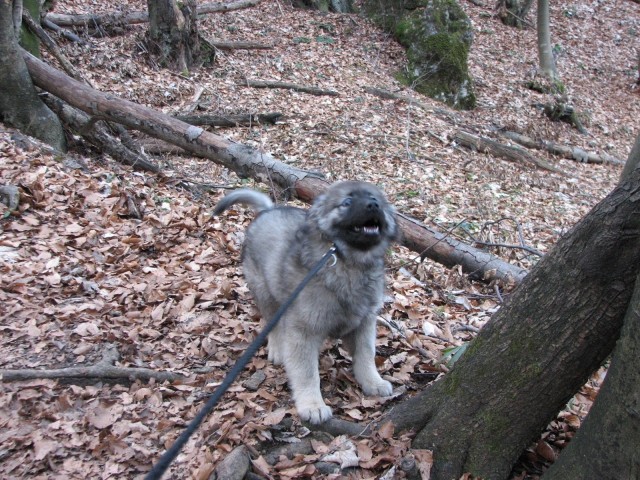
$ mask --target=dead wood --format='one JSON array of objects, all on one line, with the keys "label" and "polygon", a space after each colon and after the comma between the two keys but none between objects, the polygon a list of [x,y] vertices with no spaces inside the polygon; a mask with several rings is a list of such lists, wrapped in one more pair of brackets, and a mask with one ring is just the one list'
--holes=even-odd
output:
[{"label": "dead wood", "polygon": [[0,381],[19,381],[35,379],[55,379],[76,380],[80,379],[117,380],[123,379],[128,380],[132,379],[149,380],[154,379],[158,382],[184,380],[189,377],[180,374],[169,372],[161,372],[146,368],[122,367],[117,367],[113,364],[118,361],[120,356],[116,346],[111,344],[106,347],[101,360],[94,365],[83,367],[73,367],[43,370],[35,369],[6,369],[0,370]]},{"label": "dead wood", "polygon": [[205,38],[206,41],[213,47],[220,50],[261,50],[272,49],[275,47],[272,45],[255,42],[245,41],[237,41],[233,42],[214,39]]},{"label": "dead wood", "polygon": [[278,112],[272,112],[274,113],[258,114],[217,115],[176,115],[175,118],[190,124],[200,126],[232,127],[245,126],[249,127],[259,124],[274,124],[282,117],[282,113]]},{"label": "dead wood", "polygon": [[502,144],[488,138],[474,135],[468,132],[463,131],[459,131],[453,135],[452,140],[461,145],[469,149],[493,155],[518,163],[529,164],[548,171],[561,174],[566,176],[570,175],[547,162],[541,159],[536,158],[527,151],[521,148]]},{"label": "dead wood", "polygon": [[[75,15],[48,13],[45,18],[49,21],[59,26],[88,27],[96,27],[111,24],[136,24],[148,22],[148,12],[144,11],[138,12],[117,12],[97,15],[91,14],[81,14]],[[261,0],[238,0],[226,3],[217,2],[200,5],[197,10],[198,15],[217,13],[222,13],[235,10],[250,8],[259,4]]]},{"label": "dead wood", "polygon": [[[67,76],[24,51],[24,57],[33,80],[37,86],[61,98],[77,108],[97,117],[122,124],[173,144],[194,154],[214,161],[230,169],[242,178],[251,178],[282,191],[289,196],[295,196],[309,203],[330,185],[318,175],[283,164],[270,155],[245,145],[239,144],[149,108],[95,90]],[[486,252],[474,248],[436,231],[406,216],[400,216],[399,221],[404,237],[403,243],[422,257],[431,258],[449,267],[460,265],[464,271],[487,281],[495,279],[517,283],[525,277],[526,271]]]},{"label": "dead wood", "polygon": [[610,163],[620,165],[624,165],[625,161],[616,158],[605,153],[600,155],[575,147],[568,146],[545,140],[536,140],[530,137],[511,131],[503,131],[502,135],[513,141],[528,148],[532,148],[541,150],[545,150],[553,154],[565,158],[587,163],[599,163],[597,164]]},{"label": "dead wood", "polygon": [[332,96],[340,96],[339,92],[332,90],[323,89],[318,87],[300,85],[277,81],[272,81],[252,80],[248,79],[239,84],[241,85],[256,88],[268,88],[289,89],[298,92],[306,93],[319,96],[325,95]]},{"label": "dead wood", "polygon": [[45,102],[58,116],[67,128],[81,136],[100,151],[105,152],[117,161],[135,168],[156,173],[160,172],[160,168],[152,162],[143,154],[129,148],[125,144],[109,133],[108,129],[100,123],[99,119],[91,118],[86,114],[74,108],[55,97],[44,97]]},{"label": "dead wood", "polygon": [[77,108],[93,116],[118,123],[176,145],[194,154],[214,161],[230,169],[242,178],[253,178],[268,185],[274,186],[282,190],[289,190],[295,182],[313,174],[280,162],[271,155],[248,146],[237,143],[147,107],[120,98],[114,95],[102,93],[67,76],[26,52],[23,54],[34,83],[41,88],[55,95]]},{"label": "dead wood", "polygon": [[41,25],[46,28],[55,32],[62,36],[68,40],[73,42],[82,44],[86,43],[82,39],[72,32],[66,29],[64,29],[49,20],[45,17],[41,19]]},{"label": "dead wood", "polygon": [[37,22],[33,19],[28,10],[24,9],[22,15],[22,19],[29,29],[31,31],[36,35],[45,46],[55,57],[60,63],[63,68],[68,75],[77,80],[82,80],[82,77],[75,67],[71,63],[62,53],[55,42],[51,38]]}]

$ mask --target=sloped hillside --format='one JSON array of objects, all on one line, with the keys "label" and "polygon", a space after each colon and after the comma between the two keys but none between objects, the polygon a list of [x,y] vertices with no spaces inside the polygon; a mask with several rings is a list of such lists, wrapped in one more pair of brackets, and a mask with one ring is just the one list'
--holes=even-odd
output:
[{"label": "sloped hillside", "polygon": [[[202,17],[200,28],[207,37],[230,41],[254,41],[274,46],[267,50],[221,50],[214,66],[186,76],[159,69],[149,62],[143,47],[145,24],[130,26],[120,36],[87,39],[86,46],[59,40],[64,53],[95,87],[169,113],[184,113],[200,90],[194,114],[283,113],[278,124],[218,129],[217,133],[258,148],[302,169],[321,171],[329,180],[356,179],[378,183],[400,211],[463,239],[501,245],[487,249],[527,269],[546,250],[617,183],[620,165],[581,163],[536,150],[530,152],[566,173],[555,173],[464,148],[450,139],[461,130],[507,142],[499,133],[505,129],[625,160],[639,130],[640,94],[636,86],[640,5],[633,2],[551,2],[552,30],[559,71],[573,106],[586,114],[588,135],[545,117],[539,105],[551,99],[524,86],[536,69],[535,29],[508,29],[495,17],[492,2],[463,2],[476,30],[469,64],[476,83],[479,106],[472,112],[454,112],[401,86],[393,76],[405,65],[403,49],[363,17],[296,10],[280,1],[264,0],[254,8]],[[240,208],[213,220],[211,208],[227,189],[242,185],[266,190],[270,187],[241,179],[212,162],[170,152],[157,156],[163,176],[134,171],[79,143],[69,155],[55,155],[6,128],[0,128],[0,184],[20,187],[20,209],[13,213],[0,204],[0,368],[27,372],[106,365],[182,375],[182,381],[165,383],[162,378],[129,379],[125,369],[119,378],[80,380],[38,378],[0,384],[0,477],[5,478],[141,478],[200,408],[256,334],[260,320],[244,282],[239,261],[244,229],[253,216]],[[353,383],[349,361],[341,347],[328,343],[321,360],[323,393],[338,417],[365,422],[382,419],[386,409],[448,369],[440,361],[445,349],[462,345],[490,319],[510,287],[472,282],[457,269],[447,269],[397,246],[389,255],[388,290],[378,335],[379,369],[395,386],[393,399],[364,399]],[[294,460],[268,456],[261,448],[274,440],[303,443],[309,434],[294,414],[283,369],[268,364],[264,349],[177,458],[170,478],[205,478],[232,449],[245,443],[254,455],[254,472],[276,478],[339,478],[337,467],[346,454],[326,458],[327,453],[348,452],[361,478],[398,474],[411,439],[385,432],[377,438],[315,437]],[[536,449],[522,457],[534,476],[576,430],[596,391],[600,377],[594,378]],[[340,96],[314,96],[289,90],[247,88],[247,80],[275,80],[336,90]],[[110,2],[60,0],[55,6],[58,13],[112,12]],[[369,86],[418,99],[420,104],[371,95]],[[134,1],[126,8],[144,10],[147,2]]]}]

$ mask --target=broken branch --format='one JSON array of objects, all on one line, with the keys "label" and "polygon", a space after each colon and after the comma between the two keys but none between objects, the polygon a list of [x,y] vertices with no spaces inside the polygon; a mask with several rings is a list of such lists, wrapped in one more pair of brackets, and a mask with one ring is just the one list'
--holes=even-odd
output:
[{"label": "broken branch", "polygon": [[104,352],[101,360],[94,365],[83,367],[72,367],[46,370],[30,369],[10,369],[0,370],[0,381],[18,381],[34,379],[86,379],[90,378],[103,379],[134,379],[147,380],[154,379],[161,382],[167,381],[172,382],[187,379],[185,375],[169,372],[160,372],[145,368],[123,367],[117,367],[113,365],[120,357],[116,345],[108,345]]}]

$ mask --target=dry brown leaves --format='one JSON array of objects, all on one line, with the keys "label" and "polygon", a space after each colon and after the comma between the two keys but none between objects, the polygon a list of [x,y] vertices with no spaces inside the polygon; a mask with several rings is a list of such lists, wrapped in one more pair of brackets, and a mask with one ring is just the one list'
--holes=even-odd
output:
[{"label": "dry brown leaves", "polygon": [[[492,7],[464,3],[477,31],[469,62],[481,104],[475,112],[459,113],[457,126],[414,106],[375,97],[362,90],[369,85],[412,95],[392,77],[403,65],[403,49],[363,18],[294,10],[279,2],[265,0],[255,9],[203,17],[200,28],[218,39],[259,41],[276,44],[275,50],[221,52],[214,67],[197,71],[188,78],[149,66],[140,48],[145,26],[133,27],[121,37],[90,40],[91,49],[63,43],[64,51],[97,87],[168,112],[180,112],[200,85],[205,88],[198,112],[215,114],[281,111],[287,120],[277,125],[228,130],[220,133],[267,151],[301,168],[322,170],[331,179],[357,178],[381,184],[399,210],[465,238],[547,249],[615,185],[620,169],[609,165],[585,165],[549,156],[545,159],[576,175],[570,179],[458,148],[447,137],[462,125],[490,137],[500,127],[625,158],[637,132],[640,107],[633,87],[640,13],[633,1],[590,5],[567,1],[552,5],[552,31],[559,55],[557,67],[577,108],[590,112],[590,136],[582,136],[566,125],[549,123],[534,105],[547,99],[522,87],[535,62],[535,31],[506,29],[493,15]],[[17,144],[6,131],[0,132],[0,184],[19,186],[22,197],[18,213],[0,207],[0,360],[0,368],[48,369],[95,364],[108,344],[116,344],[121,356],[118,366],[177,371],[191,376],[182,384],[98,381],[77,385],[45,379],[0,384],[0,475],[4,478],[135,478],[143,475],[195,414],[257,332],[260,323],[238,266],[244,228],[252,216],[237,210],[214,222],[209,215],[216,198],[179,189],[178,179],[232,186],[241,181],[210,162],[176,156],[160,158],[166,178],[132,172],[99,155],[69,161]],[[298,441],[308,434],[296,421],[282,369],[269,365],[263,350],[181,453],[172,471],[175,478],[206,478],[220,460],[241,443],[254,449],[253,470],[274,478],[337,477],[336,469],[319,470],[321,463],[347,467],[356,478],[403,478],[402,462],[412,460],[426,477],[431,462],[428,452],[409,450],[410,439],[383,428],[376,437],[314,440],[311,451],[267,462],[264,447],[276,441]],[[464,344],[488,321],[501,302],[493,287],[471,282],[456,269],[447,270],[428,261],[419,264],[407,250],[398,247],[390,254],[387,296],[378,335],[379,368],[401,397],[426,385],[447,367],[440,364],[443,350]],[[353,383],[349,360],[339,346],[328,343],[321,359],[323,394],[339,417],[365,424],[384,420],[384,410],[399,399],[365,399]],[[584,391],[528,454],[549,461],[580,423],[592,398]],[[244,78],[284,81],[338,90],[341,97],[315,97],[296,92],[242,87]],[[57,2],[58,13],[107,12],[112,4],[70,0]],[[536,256],[505,247],[493,251],[528,268]],[[130,9],[146,9],[145,1],[131,2]],[[423,97],[421,101],[439,109],[443,107]]]}]

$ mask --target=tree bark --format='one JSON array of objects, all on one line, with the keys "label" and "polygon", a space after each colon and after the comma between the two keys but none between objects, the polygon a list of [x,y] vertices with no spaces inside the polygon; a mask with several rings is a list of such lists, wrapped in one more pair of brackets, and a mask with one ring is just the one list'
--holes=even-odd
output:
[{"label": "tree bark", "polygon": [[66,141],[62,126],[56,115],[47,108],[40,99],[33,85],[16,39],[13,20],[13,5],[11,0],[0,0],[0,120],[20,130],[49,144],[60,151],[66,151]]},{"label": "tree bark", "polygon": [[[88,114],[124,125],[169,142],[199,156],[210,159],[232,170],[242,178],[251,178],[276,188],[290,196],[295,196],[309,203],[330,185],[317,175],[283,164],[268,154],[234,142],[151,109],[95,90],[67,76],[25,52],[25,58],[34,83]],[[510,264],[486,252],[474,248],[429,228],[415,220],[400,216],[399,223],[405,237],[404,244],[424,257],[429,257],[448,266],[461,265],[463,270],[488,281],[497,279],[508,282],[518,283],[526,276],[526,270]]]},{"label": "tree bark", "polygon": [[175,0],[148,0],[149,24],[147,45],[149,50],[156,58],[160,66],[174,69],[181,72],[188,72],[192,67],[197,66],[200,56],[200,41],[197,30],[197,12],[195,0],[186,0],[183,7],[179,8]]},{"label": "tree bark", "polygon": [[640,166],[640,133],[637,137],[621,174],[620,183],[624,182],[628,178],[632,171]]},{"label": "tree bark", "polygon": [[537,0],[537,34],[538,56],[540,72],[551,80],[555,80],[557,77],[556,68],[551,45],[549,9],[549,0]]},{"label": "tree bark", "polygon": [[580,480],[588,478],[595,478],[603,480],[632,479],[640,478],[640,458],[637,453],[640,443],[640,369],[637,364],[640,353],[640,274],[636,279],[634,294],[626,314],[622,331],[608,373],[594,404],[576,436],[550,469],[544,476],[544,480]]},{"label": "tree bark", "polygon": [[433,480],[457,478],[467,472],[486,479],[505,479],[524,448],[541,433],[548,423],[602,363],[615,346],[640,268],[640,169],[635,169],[627,180],[606,197],[543,257],[501,309],[479,334],[451,372],[433,386],[395,407],[388,418],[400,429],[414,429],[418,432],[413,447],[431,449],[434,453]]}]

